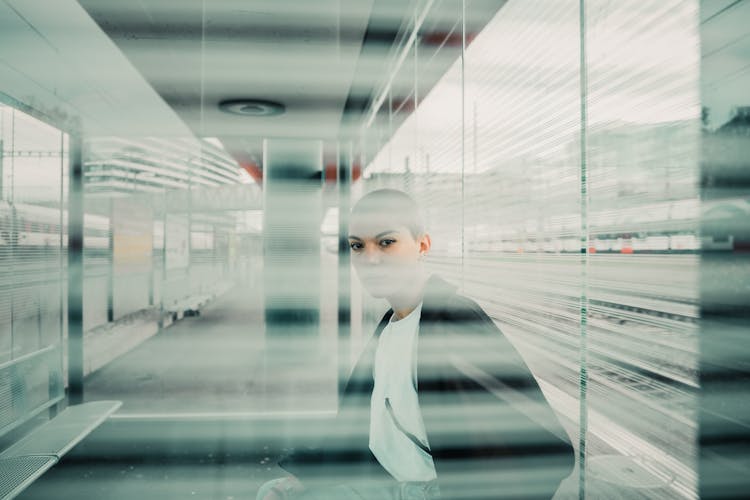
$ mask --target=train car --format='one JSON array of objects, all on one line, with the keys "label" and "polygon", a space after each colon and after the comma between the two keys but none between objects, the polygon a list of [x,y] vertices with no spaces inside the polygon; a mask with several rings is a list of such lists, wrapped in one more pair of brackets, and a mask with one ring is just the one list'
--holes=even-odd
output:
[{"label": "train car", "polygon": [[[33,204],[13,203],[3,200],[0,204],[0,246],[22,248],[51,248],[67,246],[67,211],[58,208]],[[109,248],[109,217],[91,214],[86,214],[84,218],[84,248],[91,249],[105,250]]]}]

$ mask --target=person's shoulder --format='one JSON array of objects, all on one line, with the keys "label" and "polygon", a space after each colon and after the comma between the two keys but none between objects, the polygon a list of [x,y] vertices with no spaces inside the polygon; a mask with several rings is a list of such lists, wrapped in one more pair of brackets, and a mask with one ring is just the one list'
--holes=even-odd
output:
[{"label": "person's shoulder", "polygon": [[451,297],[451,303],[457,307],[463,309],[478,312],[484,313],[484,309],[473,299],[467,296],[457,292]]},{"label": "person's shoulder", "polygon": [[478,327],[482,327],[489,330],[497,331],[498,329],[496,325],[485,310],[473,299],[462,294],[456,293],[452,299],[450,309],[454,315],[458,317],[463,321],[468,322]]},{"label": "person's shoulder", "polygon": [[476,322],[488,326],[496,327],[486,312],[476,301],[469,297],[458,292],[458,287],[437,276],[432,276],[428,282],[428,293],[425,298],[425,305],[434,311],[439,311],[439,315],[444,319],[456,321]]}]

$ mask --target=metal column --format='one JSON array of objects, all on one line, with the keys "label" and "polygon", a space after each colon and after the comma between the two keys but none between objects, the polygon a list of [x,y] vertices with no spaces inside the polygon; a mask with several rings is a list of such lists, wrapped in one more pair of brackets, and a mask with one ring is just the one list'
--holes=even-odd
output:
[{"label": "metal column", "polygon": [[67,230],[68,236],[68,363],[68,377],[69,399],[71,404],[81,403],[83,399],[83,380],[84,374],[83,351],[83,198],[83,183],[82,138],[78,136],[70,136],[69,169],[69,189]]},{"label": "metal column", "polygon": [[323,210],[321,189],[322,169],[322,141],[313,140],[266,139],[263,146],[263,194],[264,198],[263,217],[263,286],[267,349],[266,354],[266,378],[268,391],[273,386],[275,401],[283,401],[284,409],[299,409],[298,384],[306,366],[310,369],[320,334],[320,309],[321,291],[320,228]]},{"label": "metal column", "polygon": [[348,237],[349,231],[349,214],[351,202],[351,189],[353,157],[353,148],[351,142],[344,142],[339,145],[337,171],[337,185],[339,221],[338,268],[338,338],[339,394],[342,392],[350,371],[351,321],[350,253]]}]

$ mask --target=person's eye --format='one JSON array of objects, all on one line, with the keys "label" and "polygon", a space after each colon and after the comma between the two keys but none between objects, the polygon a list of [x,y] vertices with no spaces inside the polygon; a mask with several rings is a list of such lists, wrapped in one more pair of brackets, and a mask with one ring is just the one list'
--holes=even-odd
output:
[{"label": "person's eye", "polygon": [[387,247],[391,245],[397,241],[393,239],[384,239],[379,241],[379,243],[381,247]]},{"label": "person's eye", "polygon": [[360,251],[363,247],[363,245],[361,243],[357,242],[350,242],[350,249],[353,251]]}]

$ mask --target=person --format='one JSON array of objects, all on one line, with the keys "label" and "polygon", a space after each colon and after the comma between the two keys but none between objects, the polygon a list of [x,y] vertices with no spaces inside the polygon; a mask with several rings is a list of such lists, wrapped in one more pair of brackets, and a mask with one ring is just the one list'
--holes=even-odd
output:
[{"label": "person", "polygon": [[313,431],[323,438],[315,445],[301,446],[278,464],[291,475],[266,483],[257,496],[261,499],[329,499],[344,498],[371,499],[444,498],[552,498],[561,480],[571,473],[574,465],[573,449],[566,434],[519,354],[481,307],[442,278],[427,273],[424,260],[431,247],[431,239],[424,226],[417,204],[405,192],[382,188],[366,195],[352,208],[349,239],[352,264],[364,288],[375,297],[386,299],[390,306],[360,356],[342,394],[338,415],[331,426]]}]

